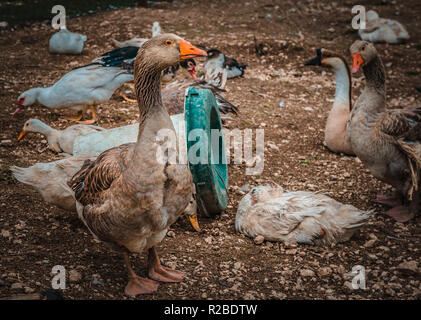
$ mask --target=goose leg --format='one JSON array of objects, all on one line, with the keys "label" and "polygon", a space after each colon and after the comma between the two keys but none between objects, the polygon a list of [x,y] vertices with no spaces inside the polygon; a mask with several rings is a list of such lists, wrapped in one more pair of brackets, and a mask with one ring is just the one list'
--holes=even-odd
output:
[{"label": "goose leg", "polygon": [[78,121],[82,119],[83,114],[82,110],[80,110],[77,115],[76,117],[64,117],[64,119],[72,121]]},{"label": "goose leg", "polygon": [[139,294],[146,294],[151,293],[156,291],[158,287],[158,283],[153,280],[140,277],[134,272],[131,266],[128,252],[124,251],[123,254],[124,260],[128,271],[129,277],[129,281],[125,289],[125,294],[131,296],[135,296]]},{"label": "goose leg", "polygon": [[174,270],[169,269],[162,266],[157,253],[155,247],[153,247],[148,250],[148,259],[149,277],[152,279],[163,282],[182,282],[185,275],[185,273],[180,271]]},{"label": "goose leg", "polygon": [[89,105],[89,109],[91,112],[92,117],[90,120],[80,121],[76,121],[80,124],[83,124],[88,125],[92,124],[96,122],[96,117],[95,108],[92,104],[90,107]]},{"label": "goose leg", "polygon": [[132,99],[128,98],[126,94],[123,92],[119,92],[119,94],[124,100],[132,103],[136,103],[137,101],[136,99]]},{"label": "goose leg", "polygon": [[400,205],[401,206],[396,206],[393,208],[387,211],[386,212],[385,214],[391,217],[395,220],[399,222],[406,222],[413,218],[414,216],[414,214],[413,214],[408,206],[404,206]]}]

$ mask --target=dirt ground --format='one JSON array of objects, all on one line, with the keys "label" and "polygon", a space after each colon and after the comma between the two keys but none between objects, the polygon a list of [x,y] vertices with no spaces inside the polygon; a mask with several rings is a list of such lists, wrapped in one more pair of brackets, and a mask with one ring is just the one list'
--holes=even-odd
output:
[{"label": "dirt ground", "polygon": [[[0,251],[0,298],[21,293],[39,292],[51,288],[51,270],[54,265],[64,265],[68,273],[75,270],[82,276],[61,292],[65,299],[130,299],[123,293],[127,278],[121,256],[94,240],[75,213],[70,213],[45,203],[35,190],[14,180],[8,168],[13,164],[26,167],[36,163],[60,159],[59,155],[47,148],[46,140],[34,134],[18,142],[17,137],[25,121],[30,118],[39,118],[57,128],[64,128],[71,123],[61,117],[66,111],[33,106],[12,117],[19,94],[29,88],[51,85],[72,68],[86,64],[101,53],[112,49],[111,37],[122,41],[137,35],[149,37],[152,21],[159,21],[165,31],[174,32],[202,48],[216,48],[248,65],[244,77],[227,81],[226,99],[240,107],[240,114],[227,123],[228,128],[265,128],[265,169],[261,176],[246,176],[244,165],[229,165],[229,189],[232,203],[218,219],[199,218],[203,233],[195,233],[183,217],[171,227],[171,236],[166,237],[158,249],[164,265],[187,272],[186,282],[179,284],[161,284],[157,293],[138,297],[144,299],[419,299],[421,290],[420,267],[413,270],[398,268],[401,263],[414,261],[420,264],[420,230],[417,219],[405,224],[395,222],[383,214],[385,208],[371,202],[377,193],[392,193],[391,188],[375,179],[355,158],[331,153],[323,146],[324,126],[334,95],[334,78],[330,69],[303,67],[304,62],[315,55],[315,48],[323,47],[341,52],[350,60],[348,48],[359,36],[351,27],[351,7],[356,4],[362,4],[384,16],[400,20],[407,28],[412,39],[402,45],[375,45],[387,67],[388,106],[406,106],[420,104],[421,94],[414,88],[421,86],[421,54],[420,1],[309,1],[224,1],[180,1],[160,4],[149,8],[120,9],[67,20],[68,29],[89,36],[82,56],[52,55],[48,53],[48,41],[54,30],[46,23],[0,31],[0,102],[2,109],[0,116]],[[244,184],[257,185],[270,179],[290,190],[306,190],[323,192],[341,202],[351,204],[361,209],[373,209],[377,214],[348,242],[327,247],[307,246],[288,247],[283,244],[266,242],[260,245],[234,231],[234,222],[237,205],[244,193],[241,189]],[[110,101],[97,107],[99,118],[98,125],[108,128],[130,124],[137,120],[137,105],[114,96]],[[347,275],[356,264],[366,268],[366,290],[349,289],[350,279]],[[140,275],[146,275],[145,256],[141,255],[132,261]],[[263,44],[266,55],[258,58],[254,49],[254,36]],[[353,100],[357,97],[363,84],[360,74],[354,79]],[[187,76],[179,72],[179,79]]]}]

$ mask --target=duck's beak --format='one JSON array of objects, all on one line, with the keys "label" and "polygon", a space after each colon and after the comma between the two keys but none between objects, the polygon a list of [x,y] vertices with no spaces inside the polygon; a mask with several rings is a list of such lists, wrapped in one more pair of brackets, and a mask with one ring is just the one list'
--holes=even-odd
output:
[{"label": "duck's beak", "polygon": [[179,42],[181,59],[184,60],[199,57],[203,57],[207,56],[206,52],[192,45],[187,41],[181,39]]},{"label": "duck's beak", "polygon": [[13,112],[13,116],[20,112],[23,108],[23,105],[19,105],[17,109]]},{"label": "duck's beak", "polygon": [[25,130],[22,130],[19,135],[17,140],[19,141],[23,138],[24,138],[27,133]]},{"label": "duck's beak", "polygon": [[352,67],[352,73],[356,73],[357,72],[364,61],[361,56],[360,53],[356,53],[351,55],[352,57],[353,62]]},{"label": "duck's beak", "polygon": [[195,213],[191,215],[188,215],[188,218],[191,224],[195,231],[200,232],[201,232],[201,230],[198,223],[197,214]]}]

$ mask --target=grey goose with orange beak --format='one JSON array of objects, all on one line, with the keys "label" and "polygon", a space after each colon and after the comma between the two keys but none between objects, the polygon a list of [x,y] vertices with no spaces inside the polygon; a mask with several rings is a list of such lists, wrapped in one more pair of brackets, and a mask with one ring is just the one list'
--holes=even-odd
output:
[{"label": "grey goose with orange beak", "polygon": [[374,45],[370,42],[357,40],[351,45],[350,50],[352,58],[352,72],[356,72],[362,69],[365,77],[365,87],[360,96],[355,102],[347,126],[346,135],[351,147],[357,156],[376,178],[396,188],[396,195],[392,197],[377,194],[376,202],[393,207],[385,213],[400,222],[405,222],[421,212],[421,106],[398,109],[386,109],[386,72],[382,61]]},{"label": "grey goose with orange beak", "polygon": [[[74,191],[77,202],[77,209],[79,216],[94,236],[122,253],[129,275],[129,282],[124,290],[126,294],[132,296],[157,291],[158,282],[181,282],[185,276],[183,272],[169,269],[162,266],[155,248],[164,238],[169,228],[190,206],[194,188],[193,180],[188,165],[169,162],[171,158],[157,158],[158,151],[165,147],[167,141],[160,141],[157,137],[162,130],[175,134],[174,127],[161,98],[161,73],[168,67],[187,59],[206,56],[205,52],[193,46],[188,42],[173,34],[162,34],[147,41],[140,49],[134,64],[134,81],[139,110],[139,134],[136,142],[122,145],[108,150],[100,154],[95,161],[86,161],[82,168],[68,183]],[[132,268],[129,259],[129,253],[140,253],[148,251],[148,279],[139,277]],[[177,155],[178,146],[174,146]]]}]

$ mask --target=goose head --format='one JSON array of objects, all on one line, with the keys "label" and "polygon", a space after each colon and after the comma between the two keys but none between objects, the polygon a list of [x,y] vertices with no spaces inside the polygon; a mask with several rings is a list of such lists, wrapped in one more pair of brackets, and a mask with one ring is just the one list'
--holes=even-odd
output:
[{"label": "goose head", "polygon": [[27,133],[31,132],[38,133],[44,133],[47,126],[45,123],[38,119],[30,119],[25,122],[25,123],[19,136],[18,137],[18,141],[19,141],[25,137]]},{"label": "goose head", "polygon": [[18,108],[13,112],[13,116],[14,115],[20,112],[24,107],[29,106],[35,103],[36,102],[39,95],[40,88],[33,88],[31,89],[26,91],[21,94],[18,98]]},{"label": "goose head", "polygon": [[190,44],[189,42],[174,34],[161,34],[147,41],[141,48],[138,54],[138,58],[140,57],[144,61],[158,69],[163,70],[180,62],[198,57],[206,57],[206,52]]},{"label": "goose head", "polygon": [[366,65],[371,61],[377,56],[377,52],[374,46],[371,42],[358,40],[352,44],[350,48],[350,52],[352,57],[352,73],[356,73],[360,68]]}]

